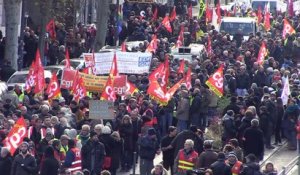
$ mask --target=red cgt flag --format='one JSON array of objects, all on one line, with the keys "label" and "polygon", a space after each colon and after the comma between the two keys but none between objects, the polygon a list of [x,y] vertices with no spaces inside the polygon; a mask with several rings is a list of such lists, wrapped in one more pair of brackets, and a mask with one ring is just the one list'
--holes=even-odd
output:
[{"label": "red cgt flag", "polygon": [[262,13],[260,5],[258,8],[257,15],[257,23],[260,24],[261,23],[263,18]]},{"label": "red cgt flag", "polygon": [[181,29],[182,30],[180,30],[176,44],[176,46],[177,48],[183,46],[184,40],[184,27],[182,24]]},{"label": "red cgt flag", "polygon": [[175,20],[177,15],[176,12],[176,6],[174,6],[172,11],[170,15],[170,20],[171,22]]},{"label": "red cgt flag", "polygon": [[70,68],[71,66],[70,62],[70,58],[68,48],[66,48],[65,57],[65,68]]},{"label": "red cgt flag", "polygon": [[166,29],[168,32],[172,33],[172,28],[170,23],[169,16],[165,16],[165,17],[162,22],[162,24]]},{"label": "red cgt flag", "polygon": [[206,24],[210,23],[212,20],[212,15],[213,13],[211,7],[210,9],[207,2],[206,7],[206,15],[205,13]]},{"label": "red cgt flag", "polygon": [[116,54],[115,52],[114,56],[110,72],[108,79],[106,83],[106,84],[104,92],[102,92],[101,96],[101,100],[115,101],[117,98],[116,99],[116,94],[114,90],[114,77],[118,75],[117,62]]},{"label": "red cgt flag", "polygon": [[167,55],[165,56],[164,69],[164,73],[165,71],[164,75],[165,74],[163,82],[165,83],[162,85],[162,87],[165,93],[166,91],[167,93],[168,80],[170,72],[169,67],[169,56]]},{"label": "red cgt flag", "polygon": [[187,89],[190,90],[192,88],[191,81],[191,68],[189,67],[187,72],[186,75],[185,80]]},{"label": "red cgt flag", "polygon": [[133,84],[127,81],[126,84],[126,92],[124,93],[127,93],[131,95],[134,94],[134,93],[139,91],[137,87],[136,89],[136,86]]},{"label": "red cgt flag", "polygon": [[60,88],[59,86],[57,77],[55,71],[52,75],[52,77],[47,89],[46,92],[48,95],[48,99],[52,99],[59,96],[61,92],[60,93]]},{"label": "red cgt flag", "polygon": [[121,46],[121,50],[122,52],[126,52],[126,42],[124,41]]},{"label": "red cgt flag", "polygon": [[18,147],[22,144],[23,140],[27,135],[26,123],[23,117],[20,117],[16,122],[13,128],[12,128],[7,136],[3,142],[5,147],[7,147],[10,151],[11,155],[13,155]]},{"label": "red cgt flag", "polygon": [[269,31],[271,27],[270,21],[270,17],[269,6],[268,7],[269,3],[268,2],[268,5],[266,5],[265,10],[264,23],[264,27],[266,31]]},{"label": "red cgt flag", "polygon": [[191,3],[188,7],[188,15],[191,20],[193,17],[192,11],[192,7]]},{"label": "red cgt flag", "polygon": [[37,49],[35,61],[34,74],[34,75],[36,78],[34,92],[36,94],[43,93],[45,84],[44,74],[44,70],[41,60],[39,49]]},{"label": "red cgt flag", "polygon": [[217,19],[217,24],[220,24],[221,22],[221,14],[220,1],[218,1],[216,9]]},{"label": "red cgt flag", "polygon": [[76,74],[77,79],[74,84],[73,87],[73,99],[78,102],[78,101],[86,96],[87,92],[85,87],[84,84],[82,77],[78,75],[78,71]]},{"label": "red cgt flag", "polygon": [[185,65],[185,61],[183,58],[181,61],[180,59],[180,64],[178,69],[177,72],[179,74],[183,74],[184,72]]},{"label": "red cgt flag", "polygon": [[32,87],[36,84],[36,78],[34,73],[35,63],[34,61],[33,61],[29,70],[29,72],[26,79],[25,84],[25,90],[28,94],[30,92]]},{"label": "red cgt flag", "polygon": [[287,19],[284,19],[284,25],[282,33],[282,37],[285,39],[286,38],[286,34],[292,34],[296,33],[294,28],[292,26],[288,21]]},{"label": "red cgt flag", "polygon": [[52,18],[46,26],[46,31],[48,32],[51,39],[56,39],[56,35],[55,24],[54,18],[53,20]]},{"label": "red cgt flag", "polygon": [[147,47],[146,51],[149,52],[154,52],[155,54],[157,47],[157,36],[155,35],[153,35],[152,39],[148,46]]},{"label": "red cgt flag", "polygon": [[212,49],[212,45],[210,36],[208,36],[207,45],[207,49],[206,47],[208,55],[211,56],[213,52]]},{"label": "red cgt flag", "polygon": [[264,60],[268,53],[267,48],[265,42],[262,42],[258,55],[257,59],[257,63],[260,65],[262,65],[264,61]]},{"label": "red cgt flag", "polygon": [[221,97],[223,96],[223,73],[224,65],[222,64],[215,73],[211,76],[209,78],[206,82],[205,84],[218,96]]}]

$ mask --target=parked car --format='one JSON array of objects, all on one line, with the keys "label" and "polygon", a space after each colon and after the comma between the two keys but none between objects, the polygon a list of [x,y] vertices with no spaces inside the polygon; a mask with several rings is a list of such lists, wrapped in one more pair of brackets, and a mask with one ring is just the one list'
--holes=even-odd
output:
[{"label": "parked car", "polygon": [[[77,70],[83,69],[85,66],[84,59],[79,59],[75,58],[77,59],[70,59],[70,61],[71,67]],[[65,64],[65,60],[64,60],[62,61],[61,61],[59,65],[60,65],[64,66]]]}]

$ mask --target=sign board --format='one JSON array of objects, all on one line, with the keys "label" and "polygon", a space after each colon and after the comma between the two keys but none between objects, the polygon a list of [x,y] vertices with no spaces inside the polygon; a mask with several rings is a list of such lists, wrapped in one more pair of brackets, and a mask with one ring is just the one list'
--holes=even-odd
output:
[{"label": "sign board", "polygon": [[[148,73],[149,71],[150,66],[152,57],[152,53],[131,52],[116,52],[117,60],[117,66],[119,73],[128,74],[139,74]],[[95,61],[95,65],[94,69],[96,74],[109,74],[111,67],[113,59],[115,53],[113,52],[105,52],[103,53],[94,53]],[[89,60],[84,57],[91,57],[93,53],[84,53],[83,55],[85,60]]]},{"label": "sign board", "polygon": [[[92,92],[100,92],[104,90],[108,77],[106,76],[96,76],[94,75],[86,74],[79,72],[79,77],[80,75],[83,79],[84,85],[87,91]],[[76,80],[77,72],[78,71],[68,69],[64,69],[61,80],[61,88],[68,89],[72,89],[74,81]]]},{"label": "sign board", "polygon": [[92,119],[114,119],[114,103],[109,101],[91,100],[89,100],[89,118]]}]

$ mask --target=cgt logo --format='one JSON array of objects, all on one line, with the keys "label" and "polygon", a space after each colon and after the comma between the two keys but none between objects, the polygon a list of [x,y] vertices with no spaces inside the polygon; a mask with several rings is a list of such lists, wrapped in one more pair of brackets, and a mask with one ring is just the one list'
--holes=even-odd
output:
[{"label": "cgt logo", "polygon": [[61,86],[68,89],[72,87],[73,85],[73,81],[61,80]]}]

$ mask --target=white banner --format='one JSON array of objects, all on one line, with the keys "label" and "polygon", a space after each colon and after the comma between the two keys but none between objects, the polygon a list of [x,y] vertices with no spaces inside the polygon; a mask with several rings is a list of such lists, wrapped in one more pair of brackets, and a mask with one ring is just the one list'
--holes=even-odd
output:
[{"label": "white banner", "polygon": [[[148,73],[149,71],[150,66],[152,57],[152,53],[131,52],[116,52],[117,60],[117,66],[119,73],[128,74],[139,74]],[[106,52],[104,53],[96,53],[94,54],[95,58],[95,73],[98,74],[109,74],[112,63],[114,54],[114,52]],[[86,57],[91,57],[93,53],[84,53],[83,56]],[[86,63],[84,64],[88,64],[90,63]],[[89,59],[84,59],[87,60]]]}]

